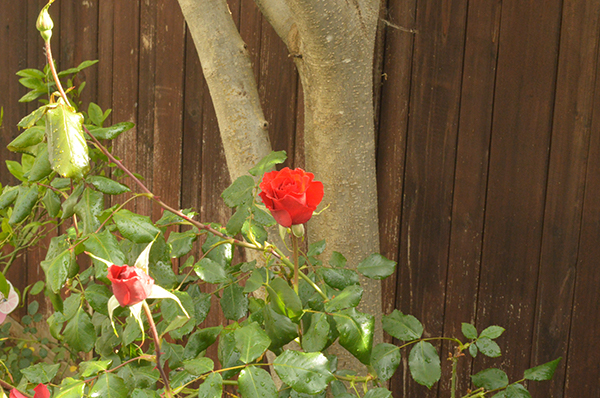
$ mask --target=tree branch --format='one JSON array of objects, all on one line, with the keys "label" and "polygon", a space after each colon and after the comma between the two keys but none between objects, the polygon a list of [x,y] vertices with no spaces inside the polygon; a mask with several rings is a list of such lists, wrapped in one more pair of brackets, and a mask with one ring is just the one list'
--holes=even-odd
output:
[{"label": "tree branch", "polygon": [[264,117],[261,107],[251,61],[246,47],[235,25],[225,0],[178,0],[194,41],[215,109],[230,174],[232,181],[246,172],[271,151],[267,128],[268,124]]},{"label": "tree branch", "polygon": [[254,0],[263,15],[286,45],[289,47],[289,38],[290,32],[294,23],[293,14],[284,0]]}]

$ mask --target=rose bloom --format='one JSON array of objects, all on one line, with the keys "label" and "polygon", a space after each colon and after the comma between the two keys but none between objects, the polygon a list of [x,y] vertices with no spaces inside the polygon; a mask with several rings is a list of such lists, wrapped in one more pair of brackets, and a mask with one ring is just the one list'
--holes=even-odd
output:
[{"label": "rose bloom", "polygon": [[151,293],[154,281],[149,275],[139,268],[126,265],[120,266],[114,264],[108,268],[108,278],[112,283],[112,289],[113,293],[120,305],[124,307],[134,305],[146,299]]},{"label": "rose bloom", "polygon": [[313,181],[314,175],[301,169],[292,170],[286,167],[279,171],[274,171],[264,174],[263,179],[259,186],[262,191],[259,195],[267,208],[271,212],[277,223],[285,227],[290,227],[294,225],[306,223],[311,217],[316,208],[321,201],[324,193],[322,183],[318,181]]},{"label": "rose bloom", "polygon": [[[39,385],[34,388],[35,393],[34,398],[50,398],[50,393],[47,387],[46,386],[42,384],[37,384]],[[10,398],[26,398],[26,396],[20,392],[18,390],[13,388],[10,392],[9,397]]]}]

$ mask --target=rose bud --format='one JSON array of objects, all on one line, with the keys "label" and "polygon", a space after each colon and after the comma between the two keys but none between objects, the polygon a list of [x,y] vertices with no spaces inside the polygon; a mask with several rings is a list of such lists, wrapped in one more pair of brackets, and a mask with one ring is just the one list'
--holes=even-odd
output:
[{"label": "rose bud", "polygon": [[112,264],[108,270],[108,278],[112,283],[112,290],[114,295],[121,306],[132,306],[144,300],[151,294],[154,281],[149,275],[139,268],[126,265],[120,266]]},{"label": "rose bud", "polygon": [[264,204],[271,213],[278,224],[287,228],[293,225],[304,224],[312,217],[313,213],[323,197],[324,192],[322,183],[318,181],[313,181],[314,175],[301,169],[292,170],[286,167],[279,171],[274,171],[264,174],[263,179],[259,186],[262,192],[259,194]]}]

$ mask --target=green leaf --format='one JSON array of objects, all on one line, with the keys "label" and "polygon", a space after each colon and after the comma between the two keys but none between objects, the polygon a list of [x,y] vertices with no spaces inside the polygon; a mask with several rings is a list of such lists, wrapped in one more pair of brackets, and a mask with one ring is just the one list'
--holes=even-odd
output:
[{"label": "green leaf", "polygon": [[195,318],[198,325],[199,324],[204,321],[208,314],[210,310],[211,306],[211,295],[207,293],[201,292],[197,284],[189,287],[187,291],[193,301],[194,305]]},{"label": "green leaf", "polygon": [[233,245],[229,243],[222,243],[225,241],[223,239],[210,233],[206,240],[202,246],[202,250],[206,257],[216,262],[225,268],[229,267],[231,264],[233,256]]},{"label": "green leaf", "polygon": [[326,240],[322,240],[317,242],[310,244],[308,249],[307,256],[312,257],[319,255],[323,253],[326,247]]},{"label": "green leaf", "polygon": [[14,225],[19,223],[26,219],[31,213],[33,208],[38,200],[38,186],[34,184],[29,186],[21,185],[18,190],[18,196],[14,205],[12,214],[9,220],[9,224]]},{"label": "green leaf", "polygon": [[66,342],[70,347],[76,351],[89,352],[91,351],[97,338],[94,327],[88,314],[80,307],[73,318],[67,323],[63,334]]},{"label": "green leaf", "polygon": [[69,244],[65,236],[51,238],[50,246],[46,255],[46,259],[40,264],[45,273],[47,285],[54,293],[58,293],[66,281],[70,272],[75,264],[73,252],[69,248]]},{"label": "green leaf", "polygon": [[112,360],[92,360],[90,361],[81,362],[79,365],[80,372],[82,377],[87,378],[95,375],[99,373],[108,369],[112,362]]},{"label": "green leaf", "polygon": [[24,174],[23,167],[19,162],[8,160],[6,160],[5,162],[8,170],[14,177],[21,181],[25,182],[26,180],[23,175]]},{"label": "green leaf", "polygon": [[272,226],[276,224],[276,222],[272,215],[268,212],[259,207],[253,203],[251,210],[253,216],[253,220],[257,223],[264,226]]},{"label": "green leaf", "polygon": [[40,80],[44,80],[46,76],[41,70],[35,69],[23,69],[19,71],[15,74],[21,77],[26,77],[35,78]]},{"label": "green leaf", "polygon": [[421,341],[412,348],[409,355],[409,366],[412,377],[416,382],[429,388],[431,388],[435,382],[439,381],[441,374],[441,366],[439,357],[436,350],[433,345],[427,342]]},{"label": "green leaf", "polygon": [[80,197],[84,190],[84,184],[80,183],[75,188],[68,198],[64,201],[61,207],[62,209],[62,214],[61,218],[64,220],[74,215],[75,213],[75,207]]},{"label": "green leaf", "polygon": [[[177,316],[183,316],[187,318],[187,315],[194,317],[194,304],[192,299],[187,292],[175,290],[172,293],[168,292],[161,298],[171,298],[171,300],[163,300],[161,303],[161,312],[164,319],[168,322],[174,321]],[[186,315],[181,307],[181,305],[187,311]],[[154,294],[150,294],[149,298],[153,298]]]},{"label": "green leaf", "polygon": [[12,187],[6,186],[0,196],[0,210],[2,210],[13,203],[16,199],[19,193],[19,187]]},{"label": "green leaf", "polygon": [[492,340],[488,338],[480,338],[475,342],[480,352],[489,357],[495,358],[501,356],[501,350],[497,343]]},{"label": "green leaf", "polygon": [[122,378],[119,377],[111,373],[105,373],[100,376],[92,388],[91,388],[89,396],[92,398],[126,398],[129,396],[130,392]]},{"label": "green leaf", "polygon": [[40,384],[38,383],[46,384],[50,383],[56,375],[60,367],[60,364],[49,364],[42,362],[24,369],[20,370],[23,375],[33,384]]},{"label": "green leaf", "polygon": [[476,339],[478,335],[476,328],[472,324],[466,323],[462,323],[461,325],[461,329],[464,336],[469,339]]},{"label": "green leaf", "polygon": [[478,351],[477,345],[476,344],[473,344],[469,345],[469,353],[474,359],[477,355]]},{"label": "green leaf", "polygon": [[[155,388],[156,383],[160,377],[160,374],[155,365],[150,365],[138,366],[132,363],[120,368],[117,373],[117,376],[121,377],[130,391],[136,388]],[[170,379],[175,383],[175,378]],[[178,372],[180,373],[184,373],[189,376],[186,372]]]},{"label": "green leaf", "polygon": [[329,369],[329,362],[325,356],[321,353],[305,353],[291,350],[287,350],[273,361],[273,365],[275,370],[283,382],[290,386],[296,391],[308,394],[315,394],[319,393],[325,389],[329,383],[335,379]]},{"label": "green leaf", "polygon": [[21,97],[21,98],[17,101],[22,103],[25,102],[30,102],[42,96],[47,94],[47,90],[45,89],[43,90],[33,90],[27,93]]},{"label": "green leaf", "polygon": [[273,309],[272,302],[270,304],[264,307],[263,311],[265,327],[265,331],[271,340],[270,350],[275,350],[290,342],[298,336],[298,330],[297,325],[290,320],[287,316],[280,314]]},{"label": "green leaf", "polygon": [[194,265],[194,270],[199,277],[206,282],[216,284],[229,282],[230,281],[224,268],[219,264],[206,257]]},{"label": "green leaf", "polygon": [[423,326],[414,316],[401,314],[403,313],[398,310],[394,310],[391,314],[383,317],[382,322],[384,331],[396,338],[403,341],[412,341],[421,338],[423,331]]},{"label": "green leaf", "polygon": [[225,203],[229,207],[236,207],[244,203],[250,202],[253,198],[252,191],[254,187],[254,180],[249,176],[245,175],[236,179],[229,187],[225,189],[221,195]]},{"label": "green leaf", "polygon": [[253,270],[251,275],[246,281],[244,289],[244,293],[250,293],[255,291],[260,288],[263,284],[267,282],[267,277],[265,269],[261,267]]},{"label": "green leaf", "polygon": [[392,377],[400,363],[401,359],[401,354],[399,349],[400,348],[392,344],[384,343],[380,343],[373,348],[371,359],[371,364],[376,371],[380,380],[387,381]]},{"label": "green leaf", "polygon": [[109,127],[103,128],[88,128],[90,132],[93,136],[99,140],[112,140],[116,138],[121,134],[133,128],[136,124],[129,122],[121,122]]},{"label": "green leaf", "polygon": [[276,387],[270,374],[263,369],[254,366],[250,366],[244,369],[243,369],[238,379],[238,386],[243,398],[277,398],[278,395]]},{"label": "green leaf", "polygon": [[214,368],[214,362],[210,358],[204,357],[183,361],[183,366],[186,371],[195,376],[199,376],[212,371]]},{"label": "green leaf", "polygon": [[223,379],[219,373],[211,373],[200,386],[198,390],[198,397],[207,398],[221,398],[223,393]]},{"label": "green leaf", "polygon": [[60,388],[59,392],[52,397],[56,398],[80,398],[84,396],[85,382],[83,381],[73,379],[73,378],[68,377],[64,379],[63,378]]},{"label": "green leaf", "polygon": [[100,176],[94,175],[96,176],[90,176],[86,178],[86,182],[93,185],[97,190],[105,194],[114,195],[118,195],[126,192],[130,192],[130,189],[126,186],[106,177]]},{"label": "green leaf", "polygon": [[319,271],[321,271],[324,281],[330,286],[336,289],[342,290],[350,286],[359,284],[359,279],[358,275],[355,271],[350,269],[334,268],[323,268]]},{"label": "green leaf", "polygon": [[384,279],[391,275],[395,272],[396,265],[397,263],[386,258],[380,254],[374,253],[359,263],[357,267],[357,271],[369,278],[379,280]]},{"label": "green leaf", "polygon": [[251,175],[256,176],[262,176],[266,172],[271,170],[275,165],[283,163],[287,159],[287,155],[285,151],[273,151],[259,161],[255,166],[248,171]]},{"label": "green leaf", "polygon": [[34,126],[44,115],[50,105],[46,105],[38,108],[23,118],[19,122],[17,126],[26,129],[28,129]]},{"label": "green leaf", "polygon": [[504,390],[494,396],[494,398],[532,398],[530,394],[524,386],[520,384],[511,384]]},{"label": "green leaf", "polygon": [[83,132],[83,115],[74,111],[63,103],[59,102],[54,108],[48,108],[45,116],[46,128],[46,134],[48,145],[48,151],[51,165],[53,170],[63,177],[80,179],[89,169],[89,162],[88,149]]},{"label": "green leaf", "polygon": [[95,191],[89,188],[86,188],[83,193],[79,202],[74,207],[75,212],[82,221],[82,231],[85,235],[93,233],[101,226],[98,218],[104,209],[104,195],[100,192]]},{"label": "green leaf", "polygon": [[63,77],[72,74],[80,72],[84,69],[97,63],[99,61],[97,60],[87,60],[82,62],[79,66],[62,71],[61,70],[58,74],[59,77]]},{"label": "green leaf", "polygon": [[370,359],[373,341],[374,319],[372,315],[359,312],[354,308],[350,308],[333,314],[339,334],[339,343],[347,350],[364,364],[366,365],[370,363]]},{"label": "green leaf", "polygon": [[325,303],[325,310],[328,312],[334,312],[343,309],[348,308],[355,307],[359,304],[362,297],[363,291],[362,287],[358,285],[351,285],[346,288],[331,300]]},{"label": "green leaf", "polygon": [[244,237],[247,241],[252,242],[256,241],[262,245],[267,241],[268,234],[264,228],[259,224],[255,223],[248,219],[243,224],[241,232]]},{"label": "green leaf", "polygon": [[[95,233],[88,235],[88,239],[84,242],[84,247],[86,251],[91,253],[97,257],[104,259],[116,265],[121,265],[125,264],[125,256],[121,250],[117,240],[115,236],[107,230],[105,230],[99,233]],[[102,278],[106,278],[107,272],[107,268],[106,264],[93,258],[92,261],[96,270],[95,277]]]},{"label": "green leaf", "polygon": [[167,243],[171,246],[171,258],[178,258],[183,256],[189,253],[192,249],[193,244],[197,238],[197,234],[190,230],[191,231],[181,232],[183,233],[175,232],[170,233]]},{"label": "green leaf", "polygon": [[333,251],[331,257],[329,261],[329,263],[332,267],[339,268],[344,268],[346,264],[347,260],[342,254],[336,251]]},{"label": "green leaf", "polygon": [[92,102],[90,102],[88,108],[88,116],[91,121],[97,126],[101,126],[104,120],[103,115],[102,109],[96,104]]},{"label": "green leaf", "polygon": [[372,389],[367,392],[364,396],[363,398],[392,398],[392,394],[389,390],[385,388],[380,387],[378,388]]},{"label": "green leaf", "polygon": [[494,368],[490,368],[482,371],[476,374],[471,376],[472,381],[474,385],[478,387],[482,387],[488,390],[492,390],[506,387],[509,382],[508,377],[504,371]]},{"label": "green leaf", "polygon": [[40,293],[41,293],[44,288],[45,284],[44,281],[40,281],[37,281],[32,287],[29,292],[30,296],[34,296]]},{"label": "green leaf", "polygon": [[39,181],[48,176],[52,171],[48,156],[47,145],[44,143],[42,143],[39,150],[32,167],[27,176],[29,182],[34,182]]},{"label": "green leaf", "polygon": [[240,354],[236,347],[235,337],[233,332],[228,332],[222,334],[219,340],[218,349],[218,358],[221,363],[222,368],[233,368],[221,373],[225,379],[228,379],[239,373],[241,369],[235,367],[239,367],[244,364],[239,360]]},{"label": "green leaf", "polygon": [[229,220],[226,227],[228,234],[232,236],[236,235],[241,232],[243,226],[250,213],[248,206],[240,206]]},{"label": "green leaf", "polygon": [[540,381],[551,380],[559,363],[562,358],[561,357],[541,365],[528,369],[524,373],[524,379],[529,380]]},{"label": "green leaf", "polygon": [[131,398],[161,398],[161,396],[155,391],[144,389],[139,389],[137,388],[133,390],[131,394]]},{"label": "green leaf", "polygon": [[248,300],[247,295],[243,293],[243,288],[235,283],[224,288],[220,303],[224,315],[227,319],[234,320],[238,320],[247,314],[248,310]]},{"label": "green leaf", "polygon": [[330,326],[325,313],[312,314],[310,325],[307,331],[302,335],[302,347],[305,352],[319,352],[323,350],[327,344]]},{"label": "green leaf", "polygon": [[234,331],[234,335],[236,343],[236,347],[240,353],[240,361],[247,364],[252,362],[263,354],[267,350],[271,343],[271,341],[266,333],[257,323],[253,322],[248,325]]},{"label": "green leaf", "polygon": [[505,329],[499,326],[489,326],[489,327],[483,330],[479,336],[480,339],[483,338],[495,339],[501,336],[505,330]]},{"label": "green leaf", "polygon": [[160,230],[153,225],[149,217],[133,213],[128,210],[122,209],[114,214],[113,218],[119,231],[125,238],[130,240],[135,243],[149,243],[153,241],[156,236],[160,233]]},{"label": "green leaf", "polygon": [[45,131],[43,127],[38,126],[34,126],[29,128],[24,131],[12,141],[7,145],[7,149],[14,152],[23,153],[31,153],[31,147],[39,144],[43,142]]},{"label": "green leaf", "polygon": [[303,314],[303,308],[300,299],[293,289],[289,286],[287,282],[278,277],[271,281],[267,286],[267,288],[271,302],[275,304],[275,308],[279,309],[279,313],[286,316],[297,323]]}]

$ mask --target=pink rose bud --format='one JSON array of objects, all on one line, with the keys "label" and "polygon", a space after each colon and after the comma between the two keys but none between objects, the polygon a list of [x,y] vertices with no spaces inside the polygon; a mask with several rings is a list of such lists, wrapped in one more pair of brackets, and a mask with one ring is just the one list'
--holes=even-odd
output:
[{"label": "pink rose bud", "polygon": [[310,219],[324,195],[323,184],[318,181],[313,181],[314,175],[301,169],[292,170],[286,167],[279,171],[274,171],[264,174],[263,179],[259,186],[262,191],[259,195],[267,208],[275,219],[277,223],[287,228],[293,225],[304,224]]},{"label": "pink rose bud", "polygon": [[114,264],[108,268],[108,278],[112,283],[112,289],[113,293],[120,305],[124,307],[134,305],[146,299],[151,293],[154,281],[149,275],[139,268],[126,265],[120,266]]}]

